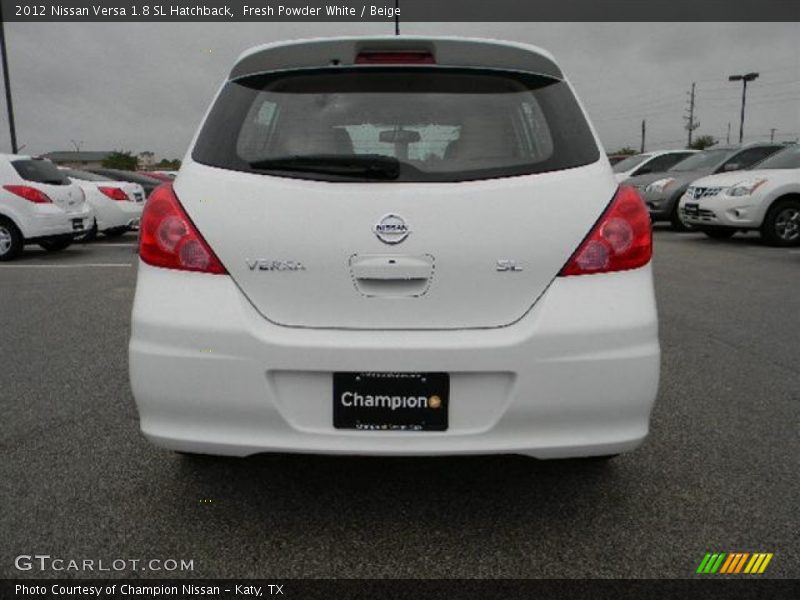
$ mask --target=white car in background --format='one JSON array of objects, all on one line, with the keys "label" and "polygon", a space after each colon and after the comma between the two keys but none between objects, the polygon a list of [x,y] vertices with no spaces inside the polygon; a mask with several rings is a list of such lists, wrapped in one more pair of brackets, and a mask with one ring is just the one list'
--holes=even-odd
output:
[{"label": "white car in background", "polygon": [[153,443],[181,452],[238,455],[266,452],[297,452],[406,455],[520,453],[542,458],[609,456],[638,447],[646,437],[658,384],[660,356],[651,266],[652,239],[648,211],[634,188],[619,187],[599,142],[562,71],[547,52],[525,44],[461,38],[394,36],[321,39],[261,46],[246,53],[237,61],[193,142],[174,184],[161,185],[149,196],[140,227],[139,263],[130,342],[130,378],[143,432]]},{"label": "white car in background", "polygon": [[78,185],[73,183],[58,170],[50,161],[25,155],[0,154],[0,261],[12,260],[21,252],[25,244],[38,244],[47,251],[59,251],[68,247],[76,236],[89,229],[93,211],[85,201],[84,193]]},{"label": "white car in background", "polygon": [[63,173],[82,188],[86,196],[86,200],[92,207],[94,211],[94,221],[88,232],[82,237],[80,241],[88,241],[94,238],[98,232],[110,237],[115,237],[138,228],[146,197],[144,190],[140,184],[112,180],[107,177],[76,169],[60,168]]},{"label": "white car in background", "polygon": [[784,246],[800,246],[800,145],[792,145],[760,162],[749,169],[709,176],[693,181],[680,200],[679,208],[681,217],[684,221],[714,238],[729,238],[738,231],[759,230],[763,239],[771,245]]},{"label": "white car in background", "polygon": [[668,150],[647,152],[639,154],[633,155],[613,164],[612,169],[618,182],[622,182],[632,177],[646,174],[663,172],[698,151],[694,150],[680,149],[682,150]]}]

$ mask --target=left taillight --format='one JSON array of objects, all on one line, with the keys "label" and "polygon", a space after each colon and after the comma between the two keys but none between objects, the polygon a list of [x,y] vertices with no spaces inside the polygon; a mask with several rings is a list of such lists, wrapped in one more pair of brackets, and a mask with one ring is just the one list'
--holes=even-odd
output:
[{"label": "left taillight", "polygon": [[226,270],[192,222],[181,205],[174,191],[171,183],[165,183],[156,188],[151,194],[144,208],[140,225],[139,256],[145,263],[158,267],[214,274],[227,274]]},{"label": "left taillight", "polygon": [[43,192],[33,187],[21,185],[6,185],[2,187],[12,193],[25,199],[33,203],[40,204],[52,203],[52,200]]},{"label": "left taillight", "polygon": [[129,199],[127,195],[121,188],[115,187],[102,186],[98,186],[98,190],[108,197],[116,201],[128,201]]},{"label": "left taillight", "polygon": [[651,221],[646,206],[635,189],[629,186],[622,186],[617,191],[612,201],[592,230],[560,272],[559,276],[567,276],[604,273],[634,269],[646,265],[652,258],[652,230]]}]

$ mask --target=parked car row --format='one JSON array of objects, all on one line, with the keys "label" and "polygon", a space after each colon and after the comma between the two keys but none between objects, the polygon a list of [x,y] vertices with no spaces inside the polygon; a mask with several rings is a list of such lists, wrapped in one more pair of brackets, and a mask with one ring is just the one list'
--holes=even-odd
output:
[{"label": "parked car row", "polygon": [[[713,238],[730,238],[738,231],[757,230],[768,244],[784,246],[800,245],[800,146],[770,143],[720,147],[703,151],[687,150],[661,150],[633,155],[615,163],[612,168],[618,182],[635,187],[647,205],[652,221],[669,221],[675,230],[696,229]],[[145,199],[158,185],[173,180],[174,172],[135,172],[102,168],[82,170],[56,167],[48,160],[29,156],[0,154],[0,260],[10,260],[20,252],[25,244],[37,244],[49,251],[62,250],[75,241],[91,241],[99,233],[112,238],[138,228]]]},{"label": "parked car row", "polygon": [[10,260],[18,255],[26,244],[37,244],[49,252],[63,250],[76,241],[91,241],[99,232],[112,238],[138,228],[144,204],[149,193],[163,182],[157,179],[130,172],[109,169],[81,170],[56,167],[50,160],[24,155],[2,154],[0,160],[0,261]]},{"label": "parked car row", "polygon": [[758,143],[745,145],[717,147],[692,154],[665,171],[637,174],[627,179],[625,183],[638,189],[649,210],[653,222],[668,221],[675,230],[697,229],[715,238],[733,236],[737,231],[758,230],[766,242],[776,245],[796,245],[800,243],[800,233],[797,210],[800,193],[800,166],[798,162],[798,146],[775,143]]}]

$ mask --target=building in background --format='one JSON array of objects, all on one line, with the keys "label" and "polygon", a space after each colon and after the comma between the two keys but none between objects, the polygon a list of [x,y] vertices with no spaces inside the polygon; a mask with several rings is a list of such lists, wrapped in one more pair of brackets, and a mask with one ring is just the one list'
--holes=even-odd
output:
[{"label": "building in background", "polygon": [[155,167],[156,163],[155,156],[153,152],[147,151],[143,151],[138,156],[138,169],[148,171],[146,170],[151,170]]},{"label": "building in background", "polygon": [[103,161],[111,155],[113,151],[55,151],[43,155],[43,157],[48,159],[60,166],[83,169],[88,168],[101,168]]}]

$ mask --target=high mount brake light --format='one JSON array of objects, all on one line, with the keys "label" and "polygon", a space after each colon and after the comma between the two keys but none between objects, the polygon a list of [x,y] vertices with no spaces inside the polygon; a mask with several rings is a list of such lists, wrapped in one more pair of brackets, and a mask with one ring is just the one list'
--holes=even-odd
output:
[{"label": "high mount brake light", "polygon": [[652,257],[652,234],[650,217],[644,204],[634,187],[622,186],[617,191],[611,203],[592,230],[560,272],[559,276],[565,276],[604,273],[634,269],[646,265]]},{"label": "high mount brake light", "polygon": [[10,192],[27,200],[33,203],[40,204],[52,203],[52,201],[46,194],[35,188],[29,186],[19,185],[6,185],[2,187]]},{"label": "high mount brake light", "polygon": [[165,183],[156,188],[150,196],[143,211],[140,226],[139,255],[145,263],[158,267],[214,274],[227,274],[226,270],[192,222],[184,210],[175,194],[171,183]]},{"label": "high mount brake light", "polygon": [[128,201],[129,199],[126,193],[122,189],[117,187],[99,186],[98,190],[108,197],[116,201]]},{"label": "high mount brake light", "polygon": [[356,57],[355,64],[409,64],[413,65],[420,64],[436,64],[433,54],[426,51],[368,51],[360,52]]}]

